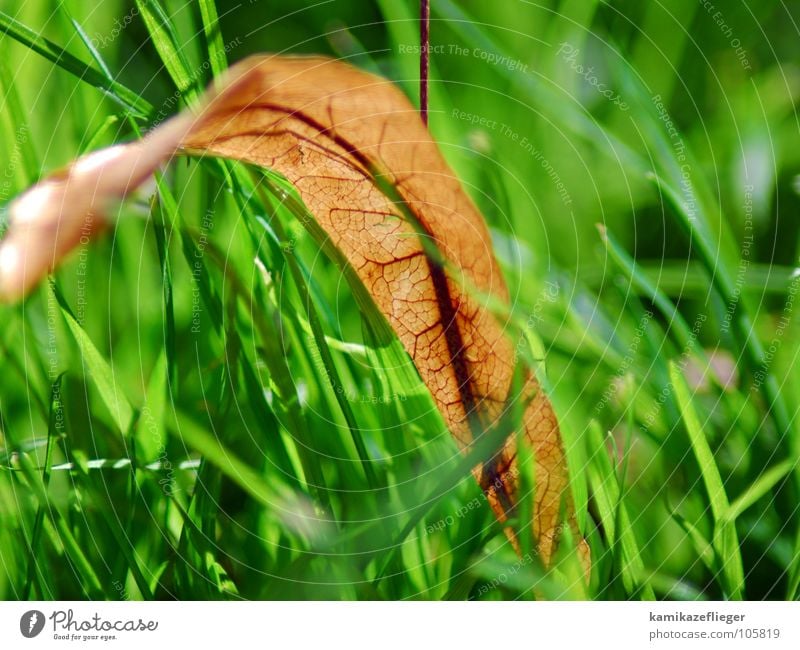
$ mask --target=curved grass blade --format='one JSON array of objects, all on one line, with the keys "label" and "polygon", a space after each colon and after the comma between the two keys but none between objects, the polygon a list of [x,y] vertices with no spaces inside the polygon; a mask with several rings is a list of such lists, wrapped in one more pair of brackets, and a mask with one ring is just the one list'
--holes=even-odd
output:
[{"label": "curved grass blade", "polygon": [[744,597],[744,575],[743,564],[735,522],[729,519],[730,506],[721,476],[712,451],[704,434],[697,414],[692,404],[689,389],[685,379],[675,362],[670,362],[670,376],[694,456],[700,469],[702,479],[707,491],[709,504],[714,525],[713,545],[719,562],[719,578],[726,596],[731,599],[740,599]]},{"label": "curved grass blade", "polygon": [[137,117],[145,118],[152,113],[153,108],[149,103],[131,90],[88,65],[59,46],[38,34],[6,13],[0,10],[0,34],[6,34],[78,78],[100,90],[118,104]]}]

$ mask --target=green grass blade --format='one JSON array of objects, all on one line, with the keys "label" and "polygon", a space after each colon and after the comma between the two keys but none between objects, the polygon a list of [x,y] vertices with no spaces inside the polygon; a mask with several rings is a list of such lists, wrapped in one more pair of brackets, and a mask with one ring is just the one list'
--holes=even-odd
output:
[{"label": "green grass blade", "polygon": [[677,337],[682,348],[697,347],[690,344],[695,338],[692,334],[691,329],[675,305],[641,272],[637,263],[624,249],[603,224],[597,224],[597,228],[611,258],[639,292],[650,300],[660,311]]},{"label": "green grass blade", "polygon": [[[369,484],[372,489],[377,489],[378,482],[367,451],[360,428],[346,396],[340,388],[344,385],[341,379],[329,349],[318,313],[312,302],[306,281],[297,261],[292,253],[288,252],[285,257],[306,313],[320,357],[325,369],[325,373],[330,383],[337,402],[344,416],[360,460],[362,468]],[[278,216],[274,214],[271,224],[281,241],[285,243],[288,239]],[[278,189],[267,184],[273,196],[278,196]],[[262,201],[266,207],[270,202],[262,193]]]},{"label": "green grass blade", "polygon": [[153,368],[146,390],[144,404],[137,420],[134,435],[137,464],[153,462],[164,453],[166,442],[165,428],[164,424],[167,407],[167,368],[166,353],[162,351]]},{"label": "green grass blade", "polygon": [[410,516],[401,530],[393,539],[383,557],[375,581],[375,585],[383,578],[400,550],[404,541],[431,508],[445,495],[466,478],[470,476],[471,469],[495,455],[506,439],[513,434],[513,410],[501,419],[497,426],[484,432],[467,447],[456,464],[444,474],[430,494],[423,498],[413,507]]},{"label": "green grass blade", "polygon": [[614,554],[624,586],[627,592],[631,594],[638,592],[644,600],[654,600],[655,596],[651,586],[644,580],[645,569],[641,553],[624,500],[624,495],[620,493],[619,483],[606,447],[601,427],[596,421],[592,419],[587,430],[587,443],[589,447],[588,470],[589,482],[609,543],[610,551]]},{"label": "green grass blade", "polygon": [[716,558],[716,554],[713,546],[695,525],[690,522],[678,512],[670,512],[671,516],[686,533],[691,541],[700,560],[707,569],[712,572],[715,571]]},{"label": "green grass blade", "polygon": [[81,25],[72,15],[69,11],[65,3],[59,3],[59,9],[66,17],[74,29],[76,33],[92,58],[99,67],[108,80],[113,80],[113,75],[110,69],[89,36],[85,31]]},{"label": "green grass blade", "polygon": [[193,97],[197,94],[196,81],[190,72],[188,63],[177,43],[177,38],[172,23],[158,0],[136,0],[136,4],[144,21],[153,43],[167,71],[178,89],[183,96]]},{"label": "green grass blade", "polygon": [[[701,260],[725,303],[729,305],[737,305],[736,291],[732,278],[736,276],[731,270],[730,254],[727,247],[722,245],[727,241],[723,238],[719,247],[715,246],[712,232],[705,216],[693,214],[687,207],[677,191],[663,179],[655,175],[650,175],[653,181],[667,198],[681,224],[696,245]],[[762,371],[765,366],[765,356],[764,349],[756,334],[756,330],[743,304],[739,304],[732,322],[752,375]],[[788,411],[780,391],[777,380],[772,372],[766,372],[760,388],[769,406],[769,411],[781,436],[787,435],[796,428],[792,426]]]},{"label": "green grass blade", "polygon": [[0,10],[0,33],[5,34],[16,40],[78,78],[100,90],[121,106],[138,117],[146,118],[154,110],[148,102],[135,93],[116,81],[108,79],[104,74],[91,67],[59,46],[38,34],[12,17]]},{"label": "green grass blade", "polygon": [[[692,0],[674,0],[667,7],[659,3],[643,5],[644,16],[639,18],[641,29],[634,45],[630,62],[636,69],[641,78],[648,80],[652,93],[661,95],[665,103],[669,102],[675,86],[681,80],[680,67],[687,45],[693,45],[691,27],[694,16],[701,4]],[[670,25],[670,29],[659,29],[665,22]]]},{"label": "green grass blade", "polygon": [[115,541],[116,545],[142,596],[146,600],[153,600],[153,595],[139,560],[131,539],[130,531],[126,530],[121,520],[118,511],[120,506],[111,502],[103,488],[92,484],[88,492],[94,503],[101,505],[106,514],[103,518],[106,527]]},{"label": "green grass blade", "polygon": [[[8,47],[1,47],[0,52],[0,97],[4,98],[3,107],[9,121],[3,120],[5,133],[4,137],[7,145],[15,148],[21,156],[23,175],[22,181],[26,184],[34,182],[39,176],[41,172],[41,165],[33,144],[28,117],[24,109],[19,93],[18,86],[15,82],[6,57]],[[9,151],[8,155],[12,158],[16,151]],[[7,170],[5,179],[9,179],[9,174]]]},{"label": "green grass blade", "polygon": [[218,14],[216,7],[215,0],[199,0],[199,6],[208,50],[211,69],[215,77],[221,75],[227,67],[227,56],[220,28]]},{"label": "green grass blade", "polygon": [[761,475],[749,486],[743,491],[741,495],[730,504],[726,517],[731,521],[735,521],[744,512],[753,505],[760,499],[765,496],[797,466],[797,462],[791,459],[787,459],[772,467]]},{"label": "green grass blade", "polygon": [[325,532],[331,522],[323,516],[317,515],[307,497],[291,490],[279,482],[268,484],[260,473],[235,455],[220,442],[218,438],[183,413],[175,422],[175,433],[187,444],[202,454],[207,461],[215,466],[234,483],[284,521],[292,526],[296,532],[305,532],[307,539],[324,539]]},{"label": "green grass blade", "polygon": [[791,564],[788,568],[787,573],[789,577],[786,595],[786,600],[797,600],[800,595],[800,528],[795,535],[795,539]]},{"label": "green grass blade", "polygon": [[61,309],[62,314],[83,358],[84,370],[92,380],[116,425],[122,435],[127,435],[133,420],[133,410],[129,402],[117,385],[112,368],[95,346],[88,335],[75,318],[61,293],[55,285],[51,283],[51,289]]},{"label": "green grass blade", "polygon": [[19,466],[29,485],[39,501],[41,507],[46,508],[55,527],[59,538],[67,555],[76,567],[75,575],[80,576],[87,595],[93,599],[103,600],[103,591],[100,580],[92,564],[84,553],[69,527],[67,522],[62,514],[51,501],[43,482],[27,454],[19,454]]},{"label": "green grass blade", "polygon": [[744,595],[744,576],[743,563],[735,523],[728,518],[730,506],[721,476],[713,454],[704,433],[698,416],[692,404],[688,386],[679,368],[674,362],[670,362],[670,377],[694,455],[700,469],[702,479],[705,486],[714,524],[714,538],[713,543],[720,565],[719,569],[723,587],[728,598],[741,599]]},{"label": "green grass blade", "polygon": [[[65,436],[65,430],[63,403],[61,389],[63,374],[58,376],[51,389],[50,410],[47,444],[44,463],[42,470],[42,484],[45,494],[48,490],[52,468],[53,447],[57,440]],[[29,599],[33,584],[37,579],[38,559],[45,514],[44,504],[39,505],[34,523],[29,550],[27,577],[22,597],[23,601]],[[40,597],[44,598],[48,595],[43,593],[40,586]]]}]

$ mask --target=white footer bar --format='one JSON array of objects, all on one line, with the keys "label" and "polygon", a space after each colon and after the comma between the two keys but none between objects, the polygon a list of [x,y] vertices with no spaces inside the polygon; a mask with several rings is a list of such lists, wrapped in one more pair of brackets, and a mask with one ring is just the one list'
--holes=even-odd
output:
[{"label": "white footer bar", "polygon": [[800,604],[783,602],[713,602],[661,603],[632,602],[560,603],[490,602],[378,602],[356,603],[320,602],[235,602],[221,603],[197,602],[97,603],[85,602],[0,602],[0,648],[95,647],[150,649],[190,643],[230,650],[253,647],[266,648],[409,650],[416,648],[547,648],[612,647],[616,650],[651,648],[800,648]]}]

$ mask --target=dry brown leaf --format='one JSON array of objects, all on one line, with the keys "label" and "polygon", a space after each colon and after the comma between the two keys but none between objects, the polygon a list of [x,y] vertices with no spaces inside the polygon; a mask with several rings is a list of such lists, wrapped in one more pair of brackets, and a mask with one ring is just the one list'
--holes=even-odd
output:
[{"label": "dry brown leaf", "polygon": [[[329,58],[253,57],[236,65],[196,118],[181,116],[154,130],[145,140],[92,154],[27,193],[14,205],[12,227],[0,250],[0,290],[7,296],[17,295],[33,284],[77,241],[88,220],[100,219],[108,201],[125,195],[178,147],[186,151],[244,161],[279,171],[294,185],[308,208],[348,261],[407,350],[461,448],[465,448],[476,435],[497,425],[510,393],[516,355],[503,324],[474,296],[491,295],[507,304],[508,293],[496,261],[486,224],[443,158],[410,102],[392,83]],[[556,418],[548,400],[530,374],[522,398],[529,402],[524,414],[525,434],[534,451],[536,486],[532,531],[545,564],[550,561],[559,533],[562,513],[572,519],[565,459]],[[512,434],[496,457],[473,470],[500,522],[506,520],[517,499],[516,440]],[[435,261],[422,239],[434,244],[447,262],[445,266]],[[387,182],[396,196],[384,194]],[[582,543],[584,559],[589,548]]]}]

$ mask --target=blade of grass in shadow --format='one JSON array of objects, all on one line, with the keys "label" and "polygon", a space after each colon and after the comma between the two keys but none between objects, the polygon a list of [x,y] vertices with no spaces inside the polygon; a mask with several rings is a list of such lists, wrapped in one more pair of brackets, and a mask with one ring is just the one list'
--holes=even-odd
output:
[{"label": "blade of grass in shadow", "polygon": [[[161,174],[156,174],[156,181],[161,207],[161,215],[170,235],[164,246],[169,247],[169,241],[175,239],[182,250],[187,265],[198,285],[201,300],[211,316],[210,322],[220,337],[225,337],[222,328],[222,308],[219,299],[212,289],[207,271],[201,258],[196,257],[197,250],[191,237],[184,237],[181,228],[183,218],[172,192]],[[242,372],[249,403],[255,414],[262,430],[277,433],[280,428],[280,424],[273,410],[267,402],[256,370],[253,363],[245,353],[243,348],[240,344],[238,359]],[[299,483],[301,479],[296,475],[281,435],[274,435],[270,441],[272,454],[270,459],[284,475],[292,477]],[[289,412],[292,422],[303,415],[293,413],[297,408],[296,403],[283,404]],[[204,272],[195,274],[193,266],[198,262]],[[272,367],[269,372],[275,372],[276,368]],[[169,256],[166,248],[164,256]]]},{"label": "blade of grass in shadow", "polygon": [[167,366],[165,352],[162,350],[153,367],[144,395],[144,403],[134,428],[133,437],[136,447],[135,459],[137,466],[155,461],[166,447],[166,443],[164,423],[167,406]]},{"label": "blade of grass in shadow", "polygon": [[258,472],[223,446],[217,437],[196,423],[186,414],[180,412],[175,423],[175,432],[185,443],[199,452],[211,463],[219,468],[221,472],[248,494],[267,508],[309,543],[320,542],[331,538],[332,532],[329,527],[333,522],[329,519],[315,514],[312,503],[306,497],[277,481],[267,484]]},{"label": "blade of grass in shadow", "polygon": [[194,551],[202,561],[201,568],[204,572],[203,576],[208,583],[216,587],[216,592],[210,592],[210,598],[221,596],[233,599],[239,594],[235,582],[229,579],[225,571],[213,557],[217,549],[214,544],[210,543],[211,537],[196,524],[189,513],[177,500],[173,499],[173,503],[182,517],[187,535],[187,541],[191,535],[191,545],[199,547]]},{"label": "blade of grass in shadow", "polygon": [[78,322],[55,283],[51,283],[50,288],[61,309],[62,315],[82,355],[84,370],[93,381],[115,424],[122,435],[126,435],[130,430],[133,419],[133,410],[129,402],[117,385],[113,370],[109,364],[97,349],[88,335]]},{"label": "blade of grass in shadow", "polygon": [[[288,428],[293,436],[297,437],[303,452],[301,456],[307,483],[313,495],[325,510],[332,514],[331,502],[323,471],[308,422],[300,406],[298,394],[281,347],[281,335],[272,319],[262,316],[254,319],[253,323],[265,349],[264,356],[276,394],[284,407],[288,420]],[[235,295],[243,300],[246,305],[265,305],[270,304],[263,298],[261,285],[256,282],[252,296],[230,265],[226,263],[226,258],[209,239],[204,245],[204,255],[218,267],[230,283]],[[188,259],[190,264],[205,264],[192,253]],[[197,279],[202,283],[208,283],[207,274]],[[192,239],[184,233],[184,241]],[[194,242],[194,250],[200,250]]]},{"label": "blade of grass in shadow", "polygon": [[672,518],[687,534],[697,554],[698,558],[707,569],[713,574],[717,563],[716,553],[712,544],[705,537],[695,525],[689,521],[676,510],[671,508],[670,515]]},{"label": "blade of grass in shadow", "polygon": [[164,348],[166,355],[166,370],[170,395],[178,391],[178,385],[176,342],[176,331],[174,309],[174,296],[172,284],[172,271],[169,253],[169,244],[172,239],[174,225],[164,213],[163,203],[154,196],[151,206],[151,214],[156,215],[152,221],[162,279],[162,301],[164,317],[163,333],[164,339]]},{"label": "blade of grass in shadow", "polygon": [[676,306],[646,277],[640,271],[637,263],[617,241],[604,225],[596,224],[600,236],[611,258],[637,291],[653,303],[663,315],[677,339],[682,349],[690,349],[696,347],[692,343],[695,338],[692,334],[691,329]]},{"label": "blade of grass in shadow", "polygon": [[[197,474],[196,488],[192,495],[189,510],[198,518],[201,532],[205,540],[215,540],[217,524],[221,509],[222,474],[220,469],[204,458]],[[216,402],[220,406],[210,415],[212,422],[212,430],[217,431],[223,430],[226,422],[230,421],[231,409],[238,393],[238,374],[231,372],[230,365],[223,365],[216,373],[215,381],[210,387],[209,395],[218,394]],[[234,585],[230,592],[221,584],[219,564],[216,560],[217,549],[208,548],[202,554],[200,566],[210,585],[217,585],[218,591],[211,594],[216,597],[221,594],[230,595],[238,592]],[[239,337],[231,331],[236,327],[236,318],[228,318],[227,323],[229,334],[225,337],[229,343]],[[230,352],[226,352],[226,357],[235,359],[239,347],[238,343],[231,346]]]},{"label": "blade of grass in shadow", "polygon": [[515,431],[513,418],[516,409],[510,407],[516,401],[514,392],[512,391],[505,409],[496,426],[489,430],[483,432],[467,446],[455,465],[437,482],[436,486],[430,493],[409,509],[411,513],[409,518],[399,533],[393,539],[380,562],[373,584],[377,586],[386,575],[389,568],[402,547],[403,542],[434,505],[458,485],[464,479],[471,476],[471,470],[494,456],[509,436]]},{"label": "blade of grass in shadow", "polygon": [[[509,415],[512,425],[511,431],[516,431],[518,484],[517,492],[518,496],[515,513],[517,520],[517,529],[520,533],[518,538],[521,557],[529,557],[534,550],[533,543],[533,535],[530,529],[534,514],[536,478],[535,471],[535,451],[525,435],[525,430],[522,424],[526,405],[519,398],[510,402]],[[522,383],[522,364],[518,363],[513,377],[510,395],[518,394]]]},{"label": "blade of grass in shadow", "polygon": [[[569,488],[573,500],[576,524],[579,530],[585,531],[588,514],[588,503],[589,497],[588,486],[584,470],[586,463],[585,448],[581,439],[581,432],[574,421],[567,416],[572,406],[565,398],[556,391],[544,373],[543,362],[541,361],[533,367],[539,380],[540,388],[549,396],[558,420],[568,471]],[[544,352],[540,352],[539,358],[544,359]]]},{"label": "blade of grass in shadow", "polygon": [[[48,435],[44,463],[42,470],[42,485],[46,493],[50,482],[53,448],[57,440],[66,436],[61,388],[63,373],[57,377],[51,388],[50,411],[48,426]],[[39,584],[39,599],[53,598],[52,594],[47,594],[42,587],[43,581],[39,579],[37,572],[42,530],[45,514],[44,506],[40,503],[34,522],[29,549],[29,553],[27,569],[27,577],[21,600],[29,600],[34,581]]]},{"label": "blade of grass in shadow", "polygon": [[795,539],[792,559],[791,563],[787,570],[788,580],[788,584],[786,592],[786,600],[793,601],[797,599],[800,594],[800,529],[798,529]]},{"label": "blade of grass in shadow", "polygon": [[587,430],[588,456],[588,475],[594,498],[608,541],[609,547],[626,591],[629,595],[636,593],[644,600],[654,600],[655,596],[652,588],[646,581],[645,569],[640,550],[620,488],[620,484],[605,445],[602,430],[598,422],[592,419]]},{"label": "blade of grass in shadow", "polygon": [[[305,310],[322,363],[334,394],[346,421],[368,483],[373,490],[379,487],[364,441],[363,436],[346,396],[340,389],[343,385],[327,344],[320,320],[311,298],[303,275],[293,255],[289,251],[285,257]],[[270,224],[275,231],[280,241],[289,241],[279,217],[274,212]],[[270,201],[258,184],[257,187],[265,208],[270,205]],[[266,186],[273,197],[278,197],[278,190],[265,179]],[[297,215],[300,220],[306,220],[306,215]]]},{"label": "blade of grass in shadow", "polygon": [[72,533],[66,520],[62,514],[51,501],[42,480],[28,455],[23,453],[18,456],[20,469],[28,484],[38,500],[41,507],[46,509],[55,527],[59,540],[63,544],[64,550],[70,561],[74,566],[74,575],[80,577],[82,589],[89,598],[95,600],[105,600],[101,583],[91,563],[81,549],[80,545]]},{"label": "blade of grass in shadow", "polygon": [[[125,564],[130,572],[142,597],[146,600],[154,600],[149,584],[144,575],[144,571],[137,557],[137,553],[130,534],[121,520],[121,514],[117,511],[123,509],[126,504],[116,504],[111,502],[104,479],[100,479],[101,486],[96,485],[87,472],[84,484],[88,496],[97,507],[105,513],[101,520],[115,541],[116,547],[120,552]],[[94,534],[100,534],[100,530],[94,530]]]}]

